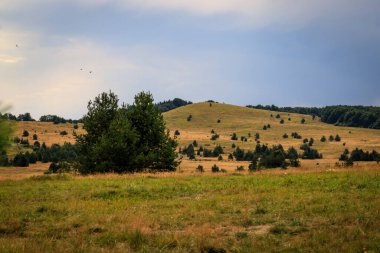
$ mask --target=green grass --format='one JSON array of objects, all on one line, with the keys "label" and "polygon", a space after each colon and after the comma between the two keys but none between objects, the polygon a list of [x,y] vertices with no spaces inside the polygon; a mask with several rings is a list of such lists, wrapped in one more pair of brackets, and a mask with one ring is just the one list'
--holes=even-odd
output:
[{"label": "green grass", "polygon": [[0,181],[0,252],[216,252],[224,250],[228,252],[365,252],[380,252],[380,172],[375,170],[368,171],[334,172],[282,175],[242,175],[236,174],[213,176],[122,176],[100,176],[88,178],[64,176],[43,176],[17,181]]}]

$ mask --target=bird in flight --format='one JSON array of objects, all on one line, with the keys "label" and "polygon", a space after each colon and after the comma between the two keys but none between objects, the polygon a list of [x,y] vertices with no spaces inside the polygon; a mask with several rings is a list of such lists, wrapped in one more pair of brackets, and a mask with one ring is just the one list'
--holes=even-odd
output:
[{"label": "bird in flight", "polygon": [[18,47],[19,47],[17,43],[15,46]]},{"label": "bird in flight", "polygon": [[92,74],[92,71],[89,71],[90,74]]}]

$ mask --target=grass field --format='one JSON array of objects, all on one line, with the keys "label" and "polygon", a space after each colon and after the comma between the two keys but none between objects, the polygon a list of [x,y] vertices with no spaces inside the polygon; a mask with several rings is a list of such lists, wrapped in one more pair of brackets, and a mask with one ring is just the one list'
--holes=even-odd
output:
[{"label": "grass field", "polygon": [[75,176],[41,176],[15,181],[0,181],[0,252],[380,252],[380,170],[366,170],[364,171],[336,171],[299,174],[262,174],[244,175],[237,174],[182,176],[177,173],[168,174],[123,176],[109,175],[85,177]]}]

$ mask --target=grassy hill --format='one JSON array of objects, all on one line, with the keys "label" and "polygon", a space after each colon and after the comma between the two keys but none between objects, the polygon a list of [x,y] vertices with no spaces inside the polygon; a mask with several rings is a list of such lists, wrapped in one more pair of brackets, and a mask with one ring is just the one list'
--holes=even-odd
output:
[{"label": "grassy hill", "polygon": [[[178,141],[182,147],[186,146],[196,139],[200,145],[212,147],[219,144],[224,147],[227,153],[234,151],[231,147],[233,143],[241,148],[248,150],[253,150],[256,145],[254,138],[254,133],[259,133],[261,143],[270,145],[277,144],[282,144],[286,150],[291,145],[299,150],[304,138],[314,138],[315,141],[313,147],[322,153],[325,158],[317,162],[319,163],[333,166],[345,148],[351,150],[357,147],[370,151],[374,149],[380,151],[380,131],[372,129],[333,126],[333,125],[322,123],[318,117],[313,120],[312,116],[299,114],[275,112],[225,104],[215,103],[198,103],[185,106],[168,112],[164,114],[167,125],[173,135],[175,130],[180,130],[180,135]],[[335,136],[338,134],[341,138],[341,142],[321,142],[320,140],[323,135],[327,138],[331,135]],[[217,141],[210,141],[212,129],[221,136]],[[296,132],[302,136],[302,139],[295,139],[291,137],[291,132]],[[231,136],[234,132],[238,135],[239,141],[232,141]],[[317,161],[303,161],[305,165],[316,165]],[[240,141],[240,136],[245,136],[249,140],[246,142]],[[268,129],[263,131],[263,126],[269,124],[272,126]],[[290,136],[286,140],[282,137],[286,133]],[[187,121],[188,115],[192,115],[191,121]],[[284,119],[284,124],[280,124],[280,119]],[[281,117],[279,119],[275,118],[278,113]],[[300,123],[304,117],[305,123]],[[250,132],[252,137],[247,137]],[[221,123],[217,123],[219,119]]]},{"label": "grassy hill", "polygon": [[[351,150],[357,147],[370,151],[375,150],[380,151],[380,130],[334,126],[329,124],[322,123],[318,117],[313,120],[311,116],[298,114],[275,112],[219,103],[210,103],[206,102],[187,105],[170,111],[163,114],[168,127],[173,137],[175,130],[179,130],[180,134],[177,139],[181,147],[185,147],[195,140],[201,145],[211,150],[217,145],[221,145],[226,153],[224,161],[217,161],[213,158],[206,158],[197,157],[196,162],[184,158],[180,168],[192,172],[198,164],[204,164],[207,168],[216,163],[229,171],[234,170],[238,164],[246,166],[248,162],[227,162],[227,155],[233,151],[232,143],[246,150],[253,150],[256,145],[254,135],[259,132],[261,144],[282,144],[285,149],[292,146],[299,150],[304,138],[314,138],[315,141],[313,147],[322,153],[324,158],[320,160],[302,160],[302,167],[311,168],[318,166],[333,166],[345,148]],[[57,124],[41,122],[17,122],[17,130],[14,134],[21,138],[23,130],[29,130],[29,137],[23,137],[33,144],[32,134],[37,133],[39,142],[49,145],[54,143],[75,142],[73,135],[73,124]],[[338,134],[341,138],[340,142],[331,141],[320,142],[322,136],[334,136]],[[214,141],[210,140],[212,130],[219,134],[220,138]],[[291,137],[291,132],[296,132],[301,135],[303,139],[295,139]],[[239,140],[237,141],[231,141],[231,133],[237,133]],[[14,146],[10,154],[20,152],[20,147]],[[248,137],[247,143],[240,141],[241,136]],[[77,133],[84,133],[80,124]],[[263,130],[263,125],[271,125],[267,130]],[[67,135],[61,136],[60,131],[67,131]],[[290,136],[286,139],[281,137],[286,133]],[[191,121],[187,121],[188,115],[192,115]],[[284,124],[280,124],[280,119],[284,119]],[[304,117],[305,123],[300,123]],[[280,118],[275,118],[278,113]]]}]

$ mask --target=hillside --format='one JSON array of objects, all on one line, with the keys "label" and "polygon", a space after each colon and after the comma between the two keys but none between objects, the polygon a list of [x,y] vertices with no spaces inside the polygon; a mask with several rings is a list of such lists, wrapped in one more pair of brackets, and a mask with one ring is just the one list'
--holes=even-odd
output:
[{"label": "hillside", "polygon": [[[164,113],[167,126],[173,135],[175,130],[181,131],[178,140],[181,146],[185,146],[196,140],[202,146],[208,145],[212,146],[220,144],[224,147],[227,152],[232,152],[231,144],[234,143],[241,148],[253,150],[256,145],[254,138],[255,133],[259,133],[261,143],[270,145],[277,144],[281,144],[286,148],[293,146],[298,149],[303,142],[304,138],[314,138],[315,141],[313,147],[324,154],[323,163],[335,163],[338,159],[339,155],[347,148],[351,150],[357,147],[370,151],[374,149],[380,151],[380,131],[371,129],[332,126],[334,125],[322,123],[317,116],[313,121],[312,116],[290,113],[275,112],[271,111],[254,109],[238,106],[215,103],[198,103],[189,105]],[[335,136],[338,134],[341,138],[341,142],[321,142],[320,140],[323,135],[327,138],[331,135]],[[212,129],[221,136],[216,142],[210,140]],[[291,132],[297,132],[303,139],[295,139],[291,137]],[[251,137],[245,142],[240,141],[240,136],[248,137],[248,133],[251,133]],[[232,141],[230,135],[235,132],[238,136],[238,141]],[[263,131],[263,125],[271,125],[269,129]],[[286,140],[282,137],[286,133],[290,136]],[[192,115],[191,121],[187,121],[188,115]],[[278,113],[282,117],[279,119],[275,118]],[[280,124],[280,119],[284,119],[284,124]],[[300,123],[304,117],[305,123]],[[220,119],[220,123],[216,122]]]},{"label": "hillside", "polygon": [[[224,160],[218,162],[216,158],[207,158],[197,157],[196,161],[191,161],[184,157],[180,168],[192,172],[199,163],[209,168],[215,163],[232,172],[238,164],[247,167],[248,162],[227,161],[228,154],[233,152],[232,143],[245,150],[253,150],[257,144],[253,137],[259,132],[261,144],[282,144],[286,149],[292,146],[299,150],[304,138],[314,138],[315,141],[313,147],[323,154],[323,159],[317,160],[301,160],[302,167],[313,168],[323,166],[328,167],[333,166],[346,147],[351,151],[357,147],[370,151],[375,150],[380,151],[380,130],[335,126],[321,122],[317,116],[313,121],[312,116],[292,113],[286,113],[255,109],[239,106],[215,103],[206,102],[186,105],[162,114],[173,137],[176,129],[181,133],[177,138],[181,148],[186,147],[195,140],[204,147],[211,150],[217,145],[221,145],[225,151]],[[45,142],[49,146],[54,143],[75,142],[73,135],[74,130],[80,133],[84,133],[80,123],[77,130],[73,129],[73,124],[55,124],[48,122],[17,122],[17,128],[15,135],[21,138],[28,139],[30,144],[34,144],[33,133],[37,134],[39,143]],[[330,137],[338,135],[342,138],[340,142],[332,141],[320,142],[322,136]],[[212,129],[221,137],[214,141],[210,140]],[[18,146],[14,145],[10,152],[11,155],[23,150]],[[303,137],[297,140],[291,137],[292,132],[296,132]],[[231,141],[231,133],[237,133],[238,141]],[[31,134],[27,137],[22,137],[22,133],[25,129]],[[247,142],[242,142],[240,139],[241,135],[247,137]],[[263,130],[263,125],[271,125],[267,130]],[[67,131],[67,135],[61,136],[60,131]],[[192,115],[191,121],[187,121],[188,115]],[[285,139],[281,136],[288,134],[289,138]],[[284,124],[280,124],[280,119],[284,119]],[[300,123],[304,117],[305,123]],[[279,114],[280,118],[275,117]]]}]

